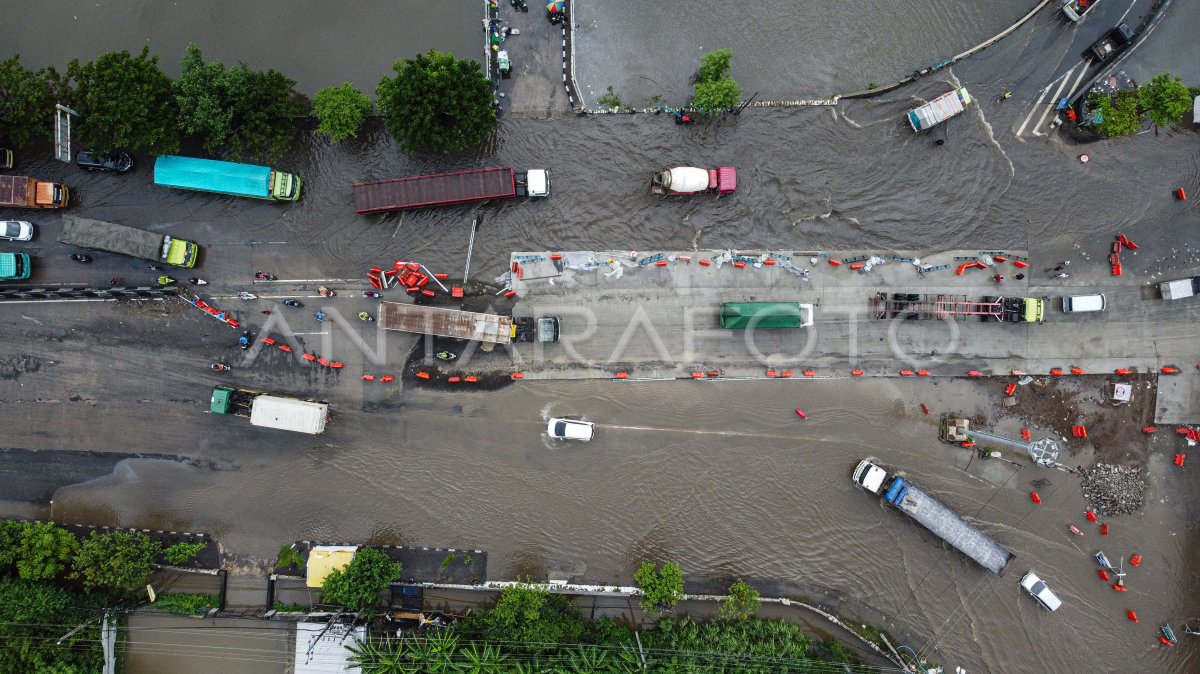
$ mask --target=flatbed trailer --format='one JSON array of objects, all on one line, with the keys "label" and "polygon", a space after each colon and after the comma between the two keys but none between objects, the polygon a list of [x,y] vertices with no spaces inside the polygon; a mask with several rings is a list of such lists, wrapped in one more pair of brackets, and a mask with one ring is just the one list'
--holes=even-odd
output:
[{"label": "flatbed trailer", "polygon": [[499,344],[509,344],[513,338],[513,317],[504,315],[480,313],[394,302],[380,302],[379,323],[385,329]]},{"label": "flatbed trailer", "polygon": [[881,496],[885,502],[907,515],[946,542],[988,570],[1002,577],[1016,555],[1012,552],[964,520],[964,519],[902,476],[889,473],[870,459],[863,459],[855,469],[852,475],[853,482],[863,489]]},{"label": "flatbed trailer", "polygon": [[496,167],[447,173],[357,183],[353,185],[356,213],[367,214],[422,207],[454,204],[499,198],[540,197],[549,195],[549,176],[545,170],[531,170],[525,173],[516,173],[512,167]]},{"label": "flatbed trailer", "polygon": [[978,300],[972,300],[963,295],[942,294],[894,293],[878,292],[869,299],[869,309],[876,319],[954,320],[977,318],[983,321],[1018,323],[1023,322],[1043,322],[1045,299],[1035,298],[985,296]]}]

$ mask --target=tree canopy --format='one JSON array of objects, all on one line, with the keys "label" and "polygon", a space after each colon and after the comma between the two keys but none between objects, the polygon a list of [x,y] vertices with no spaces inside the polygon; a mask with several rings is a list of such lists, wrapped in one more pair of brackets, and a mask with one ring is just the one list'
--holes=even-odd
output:
[{"label": "tree canopy", "polygon": [[635,581],[642,592],[641,605],[646,611],[661,611],[672,606],[684,597],[684,584],[681,568],[677,563],[667,562],[663,564],[661,570],[648,562],[643,562],[635,574]]},{"label": "tree canopy", "polygon": [[80,674],[98,671],[103,666],[96,628],[75,633],[60,645],[55,642],[67,632],[56,625],[77,625],[93,616],[86,608],[87,600],[69,591],[46,583],[0,578],[0,674]]},{"label": "tree canopy", "polygon": [[495,608],[487,612],[483,620],[485,634],[490,640],[518,642],[526,650],[540,653],[563,641],[573,641],[578,639],[582,626],[563,597],[549,593],[545,588],[522,583],[504,588]]},{"label": "tree canopy", "polygon": [[1157,74],[1150,82],[1142,86],[1139,91],[1140,104],[1156,125],[1165,127],[1182,121],[1185,114],[1192,110],[1193,105],[1192,96],[1188,88],[1183,84],[1178,76],[1173,78],[1169,73],[1163,72]]},{"label": "tree canopy", "polygon": [[1140,128],[1141,114],[1139,110],[1138,95],[1133,92],[1120,92],[1114,97],[1102,95],[1092,99],[1094,121],[1091,126],[1100,134],[1107,137],[1114,137],[1132,134]]},{"label": "tree canopy", "polygon": [[393,561],[384,553],[374,548],[360,548],[345,569],[337,569],[327,574],[322,587],[322,601],[342,606],[351,611],[360,612],[375,608],[379,602],[379,595],[392,582],[399,578],[402,570],[401,564]]},{"label": "tree canopy", "polygon": [[52,580],[67,570],[68,565],[80,545],[75,536],[70,532],[57,526],[52,522],[34,522],[25,524],[22,532],[16,564],[19,577],[25,580]]},{"label": "tree canopy", "polygon": [[478,144],[492,131],[496,120],[491,82],[484,76],[478,62],[455,59],[453,55],[432,50],[413,59],[400,59],[393,63],[394,77],[384,77],[376,89],[377,103],[389,132],[398,140],[405,152],[422,151],[441,152],[466,149]]},{"label": "tree canopy", "polygon": [[723,48],[704,54],[701,58],[701,65],[695,80],[692,105],[702,113],[708,115],[720,114],[736,106],[741,100],[741,87],[729,74],[733,54],[731,49]]},{"label": "tree canopy", "polygon": [[24,147],[35,139],[52,137],[52,109],[54,102],[50,85],[42,72],[35,72],[25,69],[20,63],[20,57],[15,55],[10,58],[0,62],[0,138],[18,147]]},{"label": "tree canopy", "polygon": [[157,557],[162,551],[161,544],[139,531],[118,531],[102,532],[94,531],[82,542],[74,559],[71,577],[82,581],[83,587],[90,592],[116,596],[138,590],[149,582]]},{"label": "tree canopy", "polygon": [[181,77],[173,83],[172,92],[179,111],[178,126],[185,134],[202,136],[206,152],[217,155],[227,148],[235,157],[276,159],[287,150],[294,136],[294,117],[303,111],[303,106],[296,101],[295,82],[275,70],[253,71],[243,62],[230,69],[220,62],[205,62],[197,45],[190,43],[181,62]]},{"label": "tree canopy", "polygon": [[82,115],[73,128],[82,144],[103,151],[119,148],[141,149],[153,152],[174,152],[179,145],[176,121],[177,109],[171,95],[171,81],[158,66],[158,57],[151,55],[147,46],[135,57],[126,50],[106,53],[87,63],[72,58],[63,77],[50,68],[50,77],[72,108]]},{"label": "tree canopy", "polygon": [[362,125],[372,110],[372,105],[368,98],[348,82],[338,86],[333,86],[323,89],[316,94],[314,105],[314,113],[320,122],[316,134],[327,136],[334,144],[356,136]]},{"label": "tree canopy", "polygon": [[719,614],[722,619],[732,621],[744,621],[750,618],[758,609],[761,603],[759,592],[739,578],[728,588],[726,597],[722,601],[719,610]]}]

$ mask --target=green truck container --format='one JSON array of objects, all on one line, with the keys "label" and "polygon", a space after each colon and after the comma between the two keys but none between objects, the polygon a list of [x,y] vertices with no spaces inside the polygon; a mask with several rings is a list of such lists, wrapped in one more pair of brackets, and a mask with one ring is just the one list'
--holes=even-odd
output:
[{"label": "green truck container", "polygon": [[24,253],[16,253],[4,252],[0,254],[0,280],[20,280],[29,278],[31,273],[31,264],[29,255]]},{"label": "green truck container", "polygon": [[800,328],[813,326],[813,305],[791,302],[728,302],[720,305],[720,326],[726,329],[777,329]]}]

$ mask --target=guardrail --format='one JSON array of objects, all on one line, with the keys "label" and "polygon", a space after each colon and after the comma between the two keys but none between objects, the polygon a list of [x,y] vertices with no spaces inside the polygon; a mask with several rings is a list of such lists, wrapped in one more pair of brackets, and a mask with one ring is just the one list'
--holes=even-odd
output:
[{"label": "guardrail", "polygon": [[80,300],[154,299],[176,296],[180,293],[177,288],[148,286],[132,287],[89,287],[85,286],[65,287],[6,287],[0,288],[0,302],[59,300]]}]

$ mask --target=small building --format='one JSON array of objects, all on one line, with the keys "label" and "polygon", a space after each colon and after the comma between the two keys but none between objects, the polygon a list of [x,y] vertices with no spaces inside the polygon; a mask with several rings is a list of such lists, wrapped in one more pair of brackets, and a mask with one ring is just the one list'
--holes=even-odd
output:
[{"label": "small building", "polygon": [[354,626],[337,623],[315,622],[301,622],[296,624],[296,631],[293,673],[298,674],[361,674],[361,668],[351,660],[352,653],[345,647],[352,645],[354,641],[364,641],[366,637],[366,626]]},{"label": "small building", "polygon": [[307,571],[306,582],[308,588],[321,588],[325,579],[333,570],[344,569],[353,560],[359,546],[315,546],[310,550],[306,567]]}]

